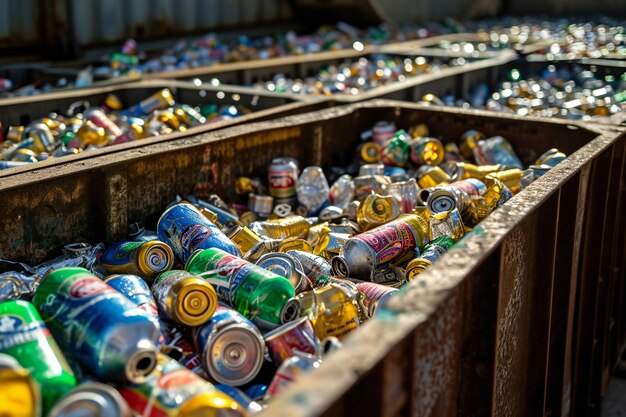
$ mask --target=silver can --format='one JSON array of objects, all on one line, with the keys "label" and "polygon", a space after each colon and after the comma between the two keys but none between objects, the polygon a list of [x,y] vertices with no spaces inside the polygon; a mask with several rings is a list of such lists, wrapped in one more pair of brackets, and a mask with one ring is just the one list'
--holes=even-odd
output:
[{"label": "silver can", "polygon": [[262,256],[256,263],[258,266],[275,273],[288,279],[293,286],[296,294],[312,289],[311,285],[306,275],[303,270],[303,267],[299,260],[286,253],[269,253]]},{"label": "silver can", "polygon": [[268,175],[269,193],[274,199],[275,204],[288,204],[292,207],[295,207],[297,200],[297,193],[296,188],[298,176],[298,165],[296,159],[283,157],[273,159],[268,169]]},{"label": "silver can", "polygon": [[118,391],[108,385],[96,382],[85,382],[67,394],[58,402],[55,405],[49,413],[47,417],[67,417],[87,415],[93,417],[132,417],[133,415],[127,403],[121,396]]}]

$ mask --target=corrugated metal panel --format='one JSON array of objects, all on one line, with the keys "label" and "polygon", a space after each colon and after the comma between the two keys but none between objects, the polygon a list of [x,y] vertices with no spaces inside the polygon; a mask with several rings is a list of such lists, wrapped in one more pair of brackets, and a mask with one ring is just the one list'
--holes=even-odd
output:
[{"label": "corrugated metal panel", "polygon": [[15,46],[27,44],[38,44],[40,32],[36,26],[38,18],[35,0],[0,0],[0,46]]},{"label": "corrugated metal panel", "polygon": [[81,46],[85,46],[120,41],[128,37],[145,38],[155,38],[163,36],[173,36],[246,26],[251,26],[289,20],[292,16],[289,0],[135,0],[131,1],[121,0],[78,0],[72,1],[64,0],[71,7],[77,41]]}]

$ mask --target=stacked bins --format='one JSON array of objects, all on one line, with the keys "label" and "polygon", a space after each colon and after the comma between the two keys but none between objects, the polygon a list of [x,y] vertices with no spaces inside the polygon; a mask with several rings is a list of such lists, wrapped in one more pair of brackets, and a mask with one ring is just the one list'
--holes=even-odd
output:
[{"label": "stacked bins", "polygon": [[[615,353],[602,335],[607,331],[617,347],[625,346],[626,330],[624,319],[624,219],[626,172],[624,168],[626,132],[617,128],[505,116],[484,112],[453,109],[437,110],[391,101],[375,101],[174,140],[53,167],[36,166],[29,174],[6,177],[0,184],[0,200],[5,211],[1,220],[0,257],[40,262],[66,243],[79,240],[114,242],[126,236],[128,223],[143,220],[152,227],[162,209],[180,193],[195,192],[200,198],[211,193],[232,197],[234,180],[241,175],[262,175],[273,157],[288,155],[298,159],[303,166],[314,164],[327,167],[350,160],[360,133],[377,120],[394,120],[401,126],[423,122],[443,138],[457,138],[468,129],[477,129],[489,136],[499,134],[508,138],[523,158],[553,145],[571,156],[499,209],[407,288],[383,312],[348,339],[343,349],[329,356],[321,368],[292,386],[261,415],[271,416],[332,416],[565,415],[585,415],[596,406],[597,393],[590,390],[594,376],[591,360]],[[607,316],[599,314],[613,292]]]},{"label": "stacked bins", "polygon": [[[332,52],[325,52],[296,57],[276,58],[264,61],[260,60],[241,63],[218,64],[211,67],[151,74],[146,74],[144,78],[171,78],[187,80],[198,80],[203,83],[220,82],[228,85],[233,84],[239,87],[248,87],[258,82],[269,81],[277,74],[281,74],[288,78],[301,79],[312,76],[328,66],[356,61],[360,58],[371,58],[380,52],[394,57],[413,60],[418,57],[424,57],[427,61],[440,60],[450,60],[443,51],[433,48],[424,48],[415,53],[404,52],[401,47],[395,52],[376,47],[365,47],[363,51],[347,50]],[[487,71],[492,67],[506,63],[515,58],[515,54],[511,49],[497,52],[483,53],[465,57],[466,64],[458,66],[452,66],[430,73],[408,77],[403,81],[395,82],[353,95],[332,94],[331,98],[339,103],[351,103],[376,98],[381,98],[417,101],[426,93],[442,94],[459,89],[456,84],[461,74],[474,71]],[[301,94],[302,97],[315,99],[316,96]]]},{"label": "stacked bins", "polygon": [[[125,149],[139,147],[150,144],[202,133],[255,120],[263,120],[293,114],[316,110],[330,105],[321,101],[302,103],[294,96],[257,92],[243,91],[239,89],[226,87],[215,88],[208,86],[200,87],[191,83],[172,80],[165,81],[148,80],[119,86],[83,89],[39,95],[34,97],[12,98],[0,100],[0,120],[5,126],[16,125],[25,125],[52,112],[63,114],[74,103],[86,101],[93,106],[101,106],[108,94],[115,94],[125,105],[133,105],[147,98],[154,93],[164,88],[169,88],[176,102],[194,106],[204,103],[215,103],[219,105],[240,105],[254,112],[229,120],[202,125],[184,132],[151,137],[128,143],[100,149],[37,163],[49,165],[67,162],[71,160],[84,159]],[[32,169],[31,165],[0,171],[0,177]]]}]

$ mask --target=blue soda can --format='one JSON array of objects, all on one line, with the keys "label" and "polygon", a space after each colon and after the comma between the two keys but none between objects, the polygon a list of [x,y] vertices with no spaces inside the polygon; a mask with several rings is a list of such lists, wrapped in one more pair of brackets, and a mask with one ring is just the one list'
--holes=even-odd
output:
[{"label": "blue soda can", "polygon": [[259,412],[263,410],[263,407],[257,402],[252,399],[238,388],[232,387],[228,385],[220,384],[216,384],[215,387],[222,392],[227,395],[234,400],[251,414]]},{"label": "blue soda can", "polygon": [[264,400],[263,399],[266,394],[268,387],[268,385],[262,384],[257,384],[249,387],[245,390],[245,394],[252,399],[256,401]]},{"label": "blue soda can", "polygon": [[169,245],[182,263],[186,263],[193,252],[200,249],[218,248],[232,255],[241,257],[242,255],[238,247],[214,224],[210,221],[192,205],[188,204],[176,204],[165,211],[160,218],[158,222],[157,231],[159,239]]},{"label": "blue soda can", "polygon": [[127,275],[110,275],[105,280],[106,283],[125,296],[137,306],[146,312],[146,313],[160,329],[159,317],[156,303],[149,288],[147,283],[141,278],[135,275],[125,274]]},{"label": "blue soda can", "polygon": [[197,352],[210,379],[218,383],[234,386],[241,386],[253,380],[259,372],[263,364],[265,349],[265,342],[260,332],[255,325],[237,311],[223,305],[219,305],[210,320],[205,324],[193,329],[193,338]]},{"label": "blue soda can", "polygon": [[81,365],[100,380],[114,382],[136,382],[143,381],[156,365],[157,345],[160,335],[159,330],[147,314],[126,297],[85,269],[76,267],[68,267],[54,270],[45,276],[35,292],[32,302],[38,310],[51,332],[62,348],[72,353]]},{"label": "blue soda can", "polygon": [[218,207],[213,204],[207,202],[190,195],[186,199],[191,202],[191,203],[205,208],[216,214],[217,218],[217,222],[223,225],[227,226],[237,224],[238,220],[238,217],[229,212]]},{"label": "blue soda can", "polygon": [[500,164],[510,168],[515,168],[524,169],[522,162],[516,154],[508,140],[500,136],[497,136],[477,141],[476,145],[473,149],[473,153],[477,163],[480,165],[495,165]]}]

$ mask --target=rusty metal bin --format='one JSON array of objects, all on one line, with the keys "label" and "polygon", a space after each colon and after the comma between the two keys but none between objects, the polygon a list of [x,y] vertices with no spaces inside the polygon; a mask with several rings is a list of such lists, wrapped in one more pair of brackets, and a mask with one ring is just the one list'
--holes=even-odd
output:
[{"label": "rusty metal bin", "polygon": [[380,100],[205,133],[51,166],[37,165],[30,172],[1,178],[0,257],[37,262],[56,253],[63,244],[79,240],[112,242],[126,237],[128,224],[140,220],[154,226],[159,214],[178,193],[194,192],[201,197],[213,192],[228,198],[233,197],[235,179],[241,175],[263,175],[273,157],[288,155],[297,158],[303,166],[314,163],[326,168],[351,161],[359,133],[378,120],[394,120],[399,127],[422,122],[443,139],[456,140],[468,129],[506,136],[525,159],[555,146],[571,156],[501,207],[393,300],[383,314],[371,320],[346,340],[344,348],[330,355],[318,370],[304,377],[278,397],[260,416],[318,416],[585,415],[599,406],[600,383],[626,342],[624,220],[626,185],[626,131],[615,127],[514,117],[472,110],[427,108],[412,104]]},{"label": "rusty metal bin", "polygon": [[171,80],[148,80],[128,84],[97,88],[91,88],[51,93],[30,97],[11,98],[0,101],[0,121],[5,125],[25,125],[52,112],[63,113],[72,103],[87,101],[94,105],[100,105],[108,94],[115,94],[127,105],[135,104],[163,88],[169,88],[177,102],[193,105],[204,103],[215,103],[219,105],[239,104],[253,112],[230,120],[207,124],[190,129],[186,133],[178,132],[173,134],[151,137],[137,141],[54,159],[0,171],[0,178],[33,169],[34,165],[51,165],[63,164],[72,160],[82,160],[98,155],[108,154],[123,149],[134,148],[202,133],[257,120],[266,120],[283,116],[311,111],[331,106],[333,103],[317,100],[304,102],[298,97],[288,95],[246,91],[226,86],[217,88],[206,86],[199,86],[186,82]]}]

